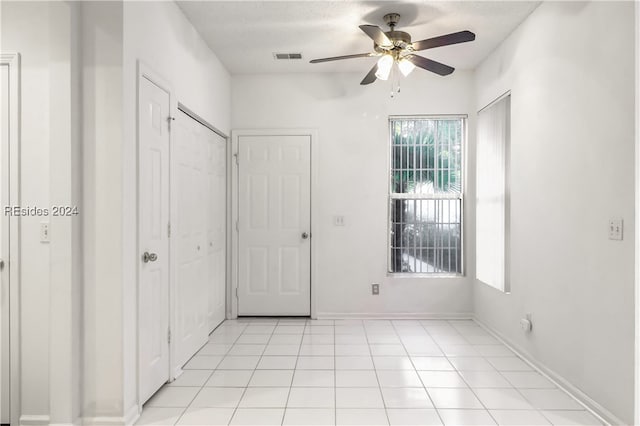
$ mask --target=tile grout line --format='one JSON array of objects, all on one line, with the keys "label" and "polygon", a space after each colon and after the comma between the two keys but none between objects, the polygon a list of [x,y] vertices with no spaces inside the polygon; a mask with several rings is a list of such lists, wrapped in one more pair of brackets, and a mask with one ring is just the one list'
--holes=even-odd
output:
[{"label": "tile grout line", "polygon": [[[374,361],[366,325],[364,320],[363,322],[364,332],[366,343],[367,341],[367,346],[371,360],[378,385],[378,390],[383,403],[383,407],[386,419],[387,419],[387,425],[391,424],[387,410],[386,402],[382,391],[382,387],[381,387],[377,369]],[[398,338],[397,333],[394,327],[394,332]],[[389,323],[393,326],[393,325],[389,319]]]},{"label": "tile grout line", "polygon": [[[484,403],[478,396],[474,390],[474,389],[469,386],[469,390],[471,391],[474,396],[482,406],[487,413],[497,426],[499,423]],[[449,323],[462,338],[466,341],[466,340],[456,327],[454,327],[452,323],[448,319],[447,323]],[[436,344],[442,351],[442,348],[438,342],[436,340]],[[448,361],[449,359],[449,355],[448,357],[444,351],[443,350],[443,355],[444,353],[446,357]],[[456,368],[456,370],[461,377],[462,377],[459,372],[459,371],[461,371]],[[483,355],[481,358],[486,361],[488,362]],[[494,369],[496,368],[493,365],[489,363]],[[455,369],[455,366],[453,363],[454,367]],[[465,379],[465,383],[467,383]]]},{"label": "tile grout line", "polygon": [[[303,329],[302,337],[298,346],[298,351],[296,357],[296,361],[294,365],[291,381],[289,386],[289,390],[285,404],[283,415],[281,422],[281,426],[284,425],[285,418],[286,416],[290,397],[293,386],[293,382],[295,378],[299,358],[302,344],[302,340],[304,339],[304,332],[308,326],[306,320]],[[278,324],[281,322],[279,320]],[[275,328],[274,331],[275,333]]]},{"label": "tile grout line", "polygon": [[[191,408],[191,405],[193,402],[202,391],[206,385],[207,381],[205,381],[198,391],[194,396],[189,403],[185,408],[174,424],[177,425],[182,419],[189,408]],[[235,343],[244,332],[246,325],[242,330],[242,331],[233,341],[230,348],[226,352],[213,370],[210,376],[211,377],[216,370],[219,365],[222,361],[227,355],[230,350],[235,344]],[[215,332],[221,324],[209,334],[207,338],[207,342],[205,346],[210,343],[209,339]],[[190,360],[194,358],[202,348],[200,348],[197,353],[193,355]],[[233,414],[229,420],[231,421]],[[225,320],[223,323],[227,321]]]},{"label": "tile grout line", "polygon": [[[442,425],[444,425],[444,422],[439,412],[420,375],[412,359],[412,357],[409,353],[401,337],[399,336],[400,343],[402,346],[414,369],[414,371],[418,377],[427,396]],[[431,340],[435,341],[427,329],[423,325],[419,320],[418,322],[421,327],[427,334]],[[395,330],[395,326],[392,321],[392,325]]]},{"label": "tile grout line", "polygon": [[[259,364],[262,359],[263,355],[266,350],[266,347],[271,339],[275,330],[275,328],[279,322],[279,320],[277,320],[275,325],[265,345],[265,348],[260,356],[246,385],[240,397],[232,415],[229,420],[229,426],[233,420],[248,389],[251,381]],[[244,335],[249,325],[243,329],[242,335]],[[255,321],[252,320],[248,323],[250,324]]]},{"label": "tile grout line", "polygon": [[[453,364],[449,361],[449,359],[444,352],[441,347],[433,336],[429,331],[427,327],[426,328],[422,322],[420,322],[421,325],[425,330],[433,341],[434,343],[442,353],[443,356],[447,361],[450,364],[454,367],[454,371],[458,372],[460,370],[457,370]],[[443,420],[442,415],[440,412],[440,408],[436,407],[435,403],[434,402],[434,407],[438,416],[440,419],[442,424],[444,425],[444,418]],[[425,385],[425,389],[430,398],[431,400],[432,398],[428,390]],[[450,326],[450,325],[447,320],[447,325]],[[422,377],[421,379],[420,377],[421,381],[422,383]]]},{"label": "tile grout line", "polygon": [[[477,327],[482,330],[495,340],[497,341],[499,345],[507,348],[513,355],[505,358],[515,357],[529,366],[531,370],[521,371],[523,370],[499,370],[487,359],[488,357],[481,355],[498,373],[502,377],[509,383],[512,387],[527,403],[531,404],[532,409],[529,411],[535,411],[551,424],[552,421],[544,414],[544,408],[536,408],[533,404],[521,391],[523,389],[541,389],[539,388],[517,387],[502,373],[509,372],[513,373],[522,372],[531,372],[536,373],[548,380],[556,387],[552,388],[541,388],[548,390],[558,390],[562,392],[578,403],[583,408],[579,410],[561,409],[545,409],[553,411],[585,411],[591,414],[594,414],[571,394],[548,377],[534,365],[524,358],[516,351],[502,341],[498,336],[494,335],[491,331],[486,329],[473,320],[469,320],[474,323],[474,327]],[[602,421],[599,417],[595,416],[598,421]],[[490,358],[503,358],[494,356]],[[475,346],[472,342],[468,342],[473,346]],[[462,333],[460,334],[468,341]]]},{"label": "tile grout line", "polygon": [[335,321],[334,319],[333,336],[333,368],[334,384],[333,389],[334,387],[334,419],[333,424],[337,426],[337,381],[336,348],[336,338]]},{"label": "tile grout line", "polygon": [[[530,400],[520,391],[528,389],[540,389],[565,391],[550,380],[551,388],[530,386],[516,387],[505,375],[505,373],[516,372],[523,372],[538,374],[543,378],[548,379],[545,375],[540,373],[534,366],[529,365],[530,370],[524,371],[515,369],[511,370],[499,370],[494,364],[489,361],[490,358],[511,358],[518,359],[529,364],[523,359],[507,345],[498,342],[492,345],[479,340],[477,344],[473,343],[469,338],[475,339],[476,335],[471,327],[467,327],[465,323],[456,325],[455,320],[444,320],[443,323],[452,330],[439,337],[439,334],[432,335],[427,324],[422,321],[418,321],[420,328],[415,330],[420,334],[413,335],[414,331],[409,328],[400,330],[403,325],[400,323],[396,324],[391,320],[384,320],[391,325],[390,329],[394,332],[395,336],[399,341],[399,345],[404,349],[404,355],[408,357],[413,369],[414,374],[418,375],[421,384],[421,388],[425,390],[441,423],[444,423],[441,410],[447,410],[446,406],[441,409],[436,407],[425,383],[418,373],[416,366],[406,346],[415,336],[416,344],[422,340],[422,331],[426,332],[425,340],[430,339],[435,346],[441,352],[441,356],[449,362],[453,359],[477,358],[489,363],[492,369],[485,372],[490,372],[497,373],[496,378],[500,377],[505,381],[504,384],[511,387],[499,386],[492,386],[484,387],[480,386],[473,388],[470,381],[461,375],[463,373],[454,366],[454,371],[462,380],[466,385],[471,394],[477,399],[482,408],[457,408],[457,410],[468,412],[475,412],[485,411],[493,421],[497,422],[494,416],[484,403],[478,396],[475,390],[496,389],[504,389],[515,390],[518,396],[522,397],[525,402],[530,403]],[[216,372],[226,370],[219,370],[218,367],[227,356],[233,356],[229,353],[238,345],[238,341],[246,334],[248,328],[252,325],[264,325],[254,323],[258,320],[251,320],[240,326],[234,325],[234,331],[228,335],[223,335],[220,343],[209,340],[214,337],[215,330],[210,334],[207,342],[194,356],[195,358],[204,347],[210,344],[218,344],[222,346],[230,346],[223,350],[222,356],[214,369],[210,370],[207,368],[186,369],[185,372],[194,371],[211,371],[208,376],[198,388],[199,388],[186,407],[174,407],[181,411],[173,424],[178,424],[185,419],[186,413],[191,409],[194,402],[201,393]],[[265,342],[257,362],[239,398],[237,403],[233,409],[229,421],[230,424],[238,411],[241,402],[248,390],[250,382],[254,378],[259,365],[264,358],[269,356],[266,352],[274,337],[277,329],[279,325],[283,324],[281,319],[277,319],[269,324],[263,324],[273,327],[270,333],[257,333],[256,336],[261,334],[269,336]],[[375,363],[372,345],[381,344],[389,344],[384,341],[377,343],[372,343],[369,337],[373,338],[377,334],[387,334],[382,330],[372,330],[370,337],[367,327],[364,326],[364,321],[359,321],[364,333],[364,339],[367,345],[368,353],[371,358],[378,388],[383,404],[385,411],[387,422],[390,423],[389,409],[393,407],[387,407],[387,403],[382,392],[383,389]],[[280,425],[284,425],[286,414],[290,400],[293,384],[303,345],[305,336],[313,337],[310,321],[305,320],[298,344],[296,358]],[[457,356],[458,350],[454,347],[463,345],[468,346],[477,352],[476,346],[487,345],[505,347],[514,355],[491,356],[492,351],[488,351],[489,355],[479,352],[472,354],[465,352],[461,352],[461,355]],[[333,368],[334,388],[334,424],[338,423],[337,412],[337,361],[338,357],[337,350],[338,343],[336,339],[338,335],[335,320],[332,325]],[[539,409],[534,406],[530,408],[515,409],[511,408],[500,408],[501,404],[494,410],[518,412],[523,412],[527,411],[534,412],[541,416],[544,420],[551,421],[544,415],[542,407]],[[555,408],[547,409],[552,411],[585,412],[592,415],[590,410],[581,407],[580,409]],[[463,341],[459,342],[451,340],[447,340],[447,333],[452,338],[459,335]],[[456,389],[462,389],[458,386],[436,386],[437,388]],[[343,345],[349,345],[355,342],[346,339],[340,343]],[[398,407],[409,412],[414,407]],[[346,356],[355,356],[352,350],[343,355]],[[485,370],[466,370],[465,371],[481,373]],[[452,355],[450,356],[442,349],[446,347],[450,348],[448,350]],[[517,368],[517,366],[504,365],[501,367]],[[186,385],[184,386],[171,386],[176,388],[189,387],[193,387]],[[353,333],[344,335],[346,336],[356,337]],[[377,357],[392,356],[391,354],[386,354]],[[406,386],[402,385],[393,387],[405,388]],[[210,408],[231,408],[219,406]],[[229,343],[226,341],[230,338],[234,339]],[[316,386],[304,386],[312,389]],[[266,408],[281,408],[279,407],[263,407]],[[374,329],[377,324],[371,324]],[[249,356],[240,354],[239,357]],[[204,354],[201,356],[209,356],[209,354]],[[478,334],[478,338],[483,337]],[[290,348],[283,352],[288,352]],[[164,387],[169,387],[167,383]],[[310,409],[315,407],[308,406]],[[308,335],[304,333],[308,331]],[[501,398],[500,402],[504,402]]]}]

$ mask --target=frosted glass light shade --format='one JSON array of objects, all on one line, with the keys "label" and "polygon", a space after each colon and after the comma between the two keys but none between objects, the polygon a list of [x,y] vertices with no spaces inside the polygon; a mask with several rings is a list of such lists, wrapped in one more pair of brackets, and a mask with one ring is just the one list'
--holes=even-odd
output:
[{"label": "frosted glass light shade", "polygon": [[388,80],[394,61],[393,57],[389,55],[383,55],[378,61],[378,68],[375,74],[376,78],[383,80]]},{"label": "frosted glass light shade", "polygon": [[415,65],[407,59],[401,59],[398,63],[398,67],[403,75],[403,76],[407,76],[415,69]]}]

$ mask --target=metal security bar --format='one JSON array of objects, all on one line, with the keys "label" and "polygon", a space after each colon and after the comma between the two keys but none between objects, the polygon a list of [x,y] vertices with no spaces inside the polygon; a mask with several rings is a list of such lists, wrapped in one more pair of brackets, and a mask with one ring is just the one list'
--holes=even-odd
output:
[{"label": "metal security bar", "polygon": [[423,117],[403,118],[391,118],[390,123],[391,151],[390,184],[390,215],[389,271],[395,273],[462,274],[462,143],[464,135],[464,117],[427,118]]}]

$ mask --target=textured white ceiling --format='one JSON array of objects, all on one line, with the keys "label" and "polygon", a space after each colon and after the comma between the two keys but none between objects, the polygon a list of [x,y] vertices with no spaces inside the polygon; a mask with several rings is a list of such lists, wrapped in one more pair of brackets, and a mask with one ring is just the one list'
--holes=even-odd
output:
[{"label": "textured white ceiling", "polygon": [[[310,59],[372,51],[372,42],[357,26],[363,24],[374,24],[387,31],[382,18],[386,13],[395,12],[402,14],[396,29],[409,32],[414,41],[463,30],[476,32],[476,41],[423,51],[422,55],[460,69],[473,69],[533,11],[540,2],[518,1],[402,1],[242,1],[178,1],[178,5],[226,67],[232,74],[306,72],[338,72],[361,71],[364,75],[375,62],[375,58],[362,58],[317,64],[309,64]],[[284,53],[302,52],[303,60],[275,61],[273,52]]]}]

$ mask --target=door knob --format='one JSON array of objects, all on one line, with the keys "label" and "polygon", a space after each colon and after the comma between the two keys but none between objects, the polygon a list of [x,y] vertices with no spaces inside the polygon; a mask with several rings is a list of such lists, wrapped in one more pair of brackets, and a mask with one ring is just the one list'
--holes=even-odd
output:
[{"label": "door knob", "polygon": [[303,240],[304,239],[308,239],[309,238],[309,234],[307,232],[303,232],[301,236]]},{"label": "door knob", "polygon": [[145,252],[142,257],[143,262],[146,263],[151,262],[155,262],[157,259],[157,255],[158,254],[154,253]]}]

